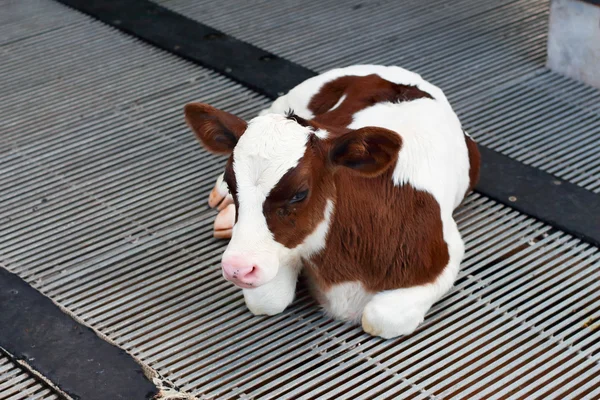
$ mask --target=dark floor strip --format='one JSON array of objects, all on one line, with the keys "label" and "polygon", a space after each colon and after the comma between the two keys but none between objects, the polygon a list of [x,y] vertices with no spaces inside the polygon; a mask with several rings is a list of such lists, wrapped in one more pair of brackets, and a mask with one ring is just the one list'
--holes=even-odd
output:
[{"label": "dark floor strip", "polygon": [[144,375],[141,367],[124,351],[98,337],[93,330],[80,324],[66,314],[48,298],[40,293],[16,275],[0,267],[0,346],[17,359],[26,361],[33,369],[48,379],[60,389],[75,399],[90,400],[139,400],[152,398],[157,393],[157,389]]},{"label": "dark floor strip", "polygon": [[105,0],[57,0],[105,23],[179,56],[214,70],[268,97],[275,98],[301,82],[315,75],[312,71],[262,50],[158,5],[150,1],[125,0],[121,1]]},{"label": "dark floor strip", "polygon": [[561,230],[571,234],[596,246],[600,246],[600,196],[574,184],[560,179],[539,169],[523,164],[497,152],[480,146],[482,165],[480,182],[476,187],[476,191],[507,205],[523,213],[543,221]]},{"label": "dark floor strip", "polygon": [[[271,98],[275,98],[316,73],[310,70],[234,38],[198,22],[176,13],[147,0],[57,0],[63,3],[156,46],[216,71],[246,86]],[[600,223],[597,223],[600,207],[600,197],[571,183],[559,180],[552,175],[531,167],[487,149],[483,149],[481,183],[476,189],[481,193],[596,245],[600,244]],[[561,181],[557,186],[554,181]]]}]

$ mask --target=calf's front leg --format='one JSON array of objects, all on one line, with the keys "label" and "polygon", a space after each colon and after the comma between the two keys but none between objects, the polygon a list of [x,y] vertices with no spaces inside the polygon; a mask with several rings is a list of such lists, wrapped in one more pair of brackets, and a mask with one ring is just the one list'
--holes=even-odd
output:
[{"label": "calf's front leg", "polygon": [[232,236],[233,227],[235,223],[236,210],[234,204],[229,204],[223,209],[219,212],[214,222],[213,229],[213,234],[215,238],[220,239],[230,239]]},{"label": "calf's front leg", "polygon": [[408,288],[393,290],[377,293],[364,308],[362,316],[362,326],[364,331],[374,336],[379,336],[388,339],[403,335],[407,335],[412,333],[424,319],[426,313],[432,305],[430,289],[423,287]]},{"label": "calf's front leg", "polygon": [[451,288],[458,273],[461,261],[464,254],[464,245],[454,221],[445,222],[444,238],[448,244],[449,262],[435,281],[429,284],[380,292],[374,295],[364,308],[362,316],[362,326],[364,331],[374,336],[380,336],[387,339],[413,333],[419,325],[424,321],[425,315],[434,303],[438,300]]},{"label": "calf's front leg", "polygon": [[249,289],[243,289],[243,293],[247,307],[254,315],[273,315],[281,313],[291,304],[294,299],[297,279],[300,269],[301,264],[300,260],[293,260],[285,265],[281,265],[275,278],[265,284],[255,288]]}]

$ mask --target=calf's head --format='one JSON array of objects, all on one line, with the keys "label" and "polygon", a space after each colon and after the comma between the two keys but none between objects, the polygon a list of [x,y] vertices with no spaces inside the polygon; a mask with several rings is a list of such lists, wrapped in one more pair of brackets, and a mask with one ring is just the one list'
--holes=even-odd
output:
[{"label": "calf's head", "polygon": [[306,121],[294,116],[271,114],[254,118],[248,123],[233,115],[205,104],[192,103],[185,106],[186,121],[203,145],[212,152],[229,156],[225,171],[225,179],[235,203],[236,221],[230,242],[222,258],[223,275],[239,287],[252,288],[265,284],[276,276],[280,267],[285,267],[286,260],[296,251],[302,257],[323,249],[335,200],[338,195],[351,195],[352,189],[339,191],[335,183],[336,173],[350,173],[365,177],[376,177],[395,163],[402,142],[399,135],[386,129],[370,127],[333,133],[331,128],[318,127],[311,121]]}]

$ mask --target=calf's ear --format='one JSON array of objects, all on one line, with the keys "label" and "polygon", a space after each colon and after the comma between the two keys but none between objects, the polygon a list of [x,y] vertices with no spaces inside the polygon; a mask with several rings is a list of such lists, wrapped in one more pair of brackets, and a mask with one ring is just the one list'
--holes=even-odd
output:
[{"label": "calf's ear", "polygon": [[184,106],[184,111],[186,122],[206,149],[214,153],[227,155],[231,154],[239,139],[246,129],[248,123],[236,116],[203,103],[190,103]]},{"label": "calf's ear", "polygon": [[398,153],[402,145],[402,139],[397,133],[383,128],[375,127],[365,127],[360,129],[352,131],[333,140],[329,152],[329,158],[332,164],[336,166],[347,168],[362,176],[369,177],[375,177],[386,171],[397,159]]}]

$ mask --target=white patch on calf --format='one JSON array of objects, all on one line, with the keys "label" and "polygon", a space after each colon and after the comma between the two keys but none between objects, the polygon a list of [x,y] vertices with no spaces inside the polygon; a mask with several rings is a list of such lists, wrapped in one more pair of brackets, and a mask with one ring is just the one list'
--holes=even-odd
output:
[{"label": "white patch on calf", "polygon": [[314,133],[319,139],[324,140],[328,138],[329,136],[329,132],[323,129],[317,129]]},{"label": "white patch on calf", "polygon": [[324,301],[322,305],[325,311],[329,314],[338,319],[356,322],[360,321],[363,309],[372,298],[374,294],[365,290],[361,282],[346,282],[334,285],[328,290],[320,294]]},{"label": "white patch on calf", "polygon": [[327,200],[326,207],[324,211],[324,219],[319,223],[314,231],[306,237],[304,241],[294,249],[301,257],[307,258],[319,252],[325,248],[327,236],[331,222],[331,218],[334,210],[334,205],[332,200]]},{"label": "white patch on calf", "polygon": [[336,104],[329,110],[327,111],[331,111],[339,107],[346,98],[347,97],[344,93],[344,95],[342,95]]}]

